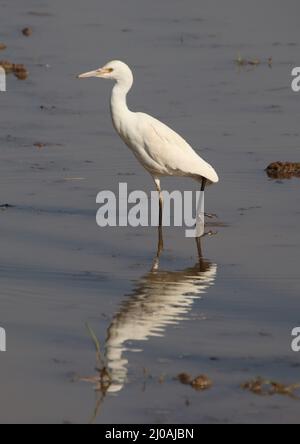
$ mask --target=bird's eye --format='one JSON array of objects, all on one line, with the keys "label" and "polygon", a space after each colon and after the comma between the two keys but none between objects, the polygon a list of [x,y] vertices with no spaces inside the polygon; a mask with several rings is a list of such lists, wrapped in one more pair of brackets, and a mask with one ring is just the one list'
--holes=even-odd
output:
[{"label": "bird's eye", "polygon": [[110,73],[111,73],[115,70],[113,68],[109,68],[106,70]]}]

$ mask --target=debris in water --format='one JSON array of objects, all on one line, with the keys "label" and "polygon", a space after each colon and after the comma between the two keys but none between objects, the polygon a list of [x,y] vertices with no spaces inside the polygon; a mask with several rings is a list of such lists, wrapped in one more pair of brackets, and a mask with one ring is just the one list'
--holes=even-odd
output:
[{"label": "debris in water", "polygon": [[191,385],[192,381],[193,381],[192,377],[188,374],[186,373],[183,373],[179,374],[177,378],[180,382],[182,384],[187,385]]},{"label": "debris in water", "polygon": [[[239,54],[235,62],[239,67],[245,67],[249,66],[256,67],[262,64],[264,63],[259,59],[257,58],[250,59],[246,59],[244,58]],[[272,67],[273,65],[273,59],[274,58],[270,57],[267,59],[267,63],[269,67]]]},{"label": "debris in water", "polygon": [[275,179],[290,179],[294,177],[299,177],[300,179],[300,163],[286,162],[274,162],[269,165],[265,170],[269,177]]},{"label": "debris in water", "polygon": [[35,146],[36,148],[41,149],[45,147],[46,145],[43,143],[38,142],[34,144],[34,148]]},{"label": "debris in water", "polygon": [[97,376],[87,377],[79,377],[79,381],[95,384],[95,391],[101,392],[105,396],[108,390],[112,383],[112,378],[108,369],[108,366],[104,355],[102,355],[100,343],[96,335],[90,326],[86,324],[87,329],[90,336],[94,344],[96,351],[97,369],[96,367],[97,372]]},{"label": "debris in water", "polygon": [[235,62],[236,62],[237,65],[241,67],[248,66],[257,66],[261,64],[261,62],[260,60],[255,58],[250,60],[242,58],[242,57],[243,56],[239,55]]},{"label": "debris in water", "polygon": [[211,388],[213,384],[211,380],[206,376],[205,375],[201,375],[197,377],[192,381],[191,385],[194,389],[198,391],[202,391],[207,390]]},{"label": "debris in water", "polygon": [[261,64],[261,61],[258,59],[252,59],[254,60],[250,60],[245,63],[248,64],[250,66],[257,66]]},{"label": "debris in water", "polygon": [[22,30],[22,34],[27,37],[30,37],[31,36],[33,32],[31,28],[29,27],[27,27]]},{"label": "debris in water", "polygon": [[55,110],[56,108],[56,106],[47,106],[41,105],[40,108],[42,111],[47,110],[45,111]]},{"label": "debris in water", "polygon": [[273,381],[265,380],[259,377],[255,379],[242,384],[242,389],[247,390],[257,395],[264,396],[272,396],[278,394],[278,395],[289,396],[293,398],[298,398],[294,392],[300,389],[300,384],[285,385],[281,383]]},{"label": "debris in water", "polygon": [[94,344],[96,353],[96,359],[97,365],[96,369],[97,373],[95,376],[85,377],[78,377],[73,381],[78,381],[90,383],[94,385],[94,389],[97,395],[96,405],[90,423],[94,422],[99,412],[109,390],[113,382],[112,377],[109,371],[107,362],[105,357],[102,355],[100,343],[95,333],[91,327],[86,323],[87,330]]},{"label": "debris in water", "polygon": [[206,376],[204,375],[200,375],[193,379],[192,376],[186,373],[182,373],[177,376],[177,378],[181,384],[188,385],[189,385],[194,389],[198,391],[203,391],[211,388],[213,384],[211,380]]},{"label": "debris in water", "polygon": [[158,380],[159,384],[164,384],[165,382],[165,375],[163,374],[161,375],[160,376]]},{"label": "debris in water", "polygon": [[19,65],[14,65],[14,73],[17,78],[21,80],[26,80],[28,77],[28,72],[24,65],[22,64],[17,64]]}]

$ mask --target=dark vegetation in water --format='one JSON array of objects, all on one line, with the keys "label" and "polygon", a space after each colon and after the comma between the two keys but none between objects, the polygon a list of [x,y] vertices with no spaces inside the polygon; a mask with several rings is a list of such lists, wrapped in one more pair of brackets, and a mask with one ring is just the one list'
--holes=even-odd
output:
[{"label": "dark vegetation in water", "polygon": [[112,378],[109,371],[107,362],[104,356],[101,351],[100,343],[95,333],[91,327],[87,323],[86,325],[87,329],[90,336],[94,344],[96,352],[96,363],[97,361],[96,369],[97,373],[96,376],[88,377],[80,377],[79,380],[85,382],[93,383],[95,386],[95,391],[101,392],[105,396],[112,382]]}]

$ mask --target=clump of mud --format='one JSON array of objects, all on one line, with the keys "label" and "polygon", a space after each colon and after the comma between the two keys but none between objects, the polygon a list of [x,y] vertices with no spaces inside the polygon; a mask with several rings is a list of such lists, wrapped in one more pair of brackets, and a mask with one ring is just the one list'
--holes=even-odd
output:
[{"label": "clump of mud", "polygon": [[27,27],[22,30],[22,34],[27,37],[30,37],[33,33],[32,29],[29,27]]},{"label": "clump of mud", "polygon": [[269,165],[265,170],[267,174],[270,178],[277,179],[290,179],[294,177],[299,177],[300,179],[300,163],[284,162],[274,162]]},{"label": "clump of mud", "polygon": [[29,74],[27,68],[22,64],[16,64],[11,62],[7,60],[0,60],[0,64],[7,74],[13,73],[17,78],[21,80],[25,80],[27,79]]},{"label": "clump of mud", "polygon": [[201,391],[207,390],[211,388],[213,384],[211,380],[206,376],[204,375],[200,375],[195,378],[194,378],[190,375],[186,373],[180,373],[177,378],[182,384],[186,385],[190,385],[194,390]]},{"label": "clump of mud", "polygon": [[285,385],[279,382],[266,380],[259,377],[255,379],[242,384],[242,389],[249,391],[254,394],[262,396],[268,396],[279,395],[288,396],[293,398],[297,398],[295,391],[300,390],[300,384]]}]

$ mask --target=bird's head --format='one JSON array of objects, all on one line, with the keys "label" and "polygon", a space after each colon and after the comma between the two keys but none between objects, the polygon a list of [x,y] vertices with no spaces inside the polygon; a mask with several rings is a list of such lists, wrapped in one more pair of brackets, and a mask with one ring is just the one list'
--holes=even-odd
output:
[{"label": "bird's head", "polygon": [[120,61],[111,61],[101,68],[82,74],[78,76],[79,79],[94,78],[100,78],[109,79],[113,80],[117,82],[122,82],[126,81],[132,82],[133,78],[132,72],[128,66],[124,63]]}]

